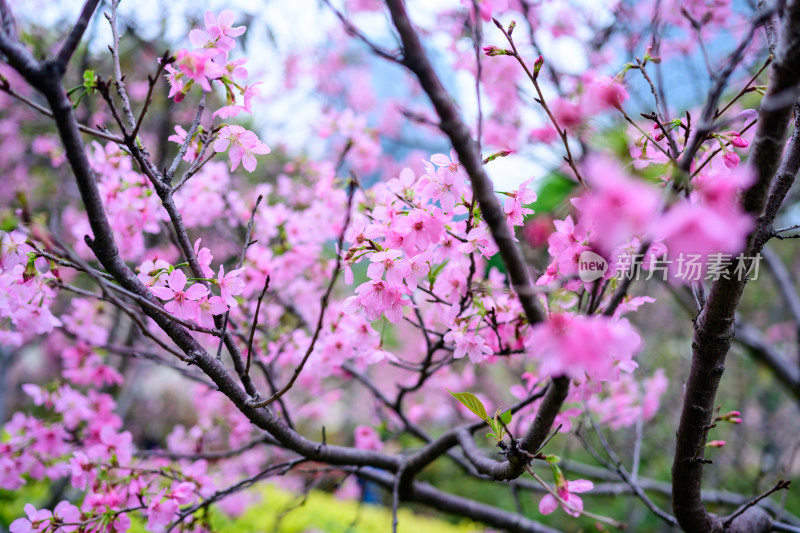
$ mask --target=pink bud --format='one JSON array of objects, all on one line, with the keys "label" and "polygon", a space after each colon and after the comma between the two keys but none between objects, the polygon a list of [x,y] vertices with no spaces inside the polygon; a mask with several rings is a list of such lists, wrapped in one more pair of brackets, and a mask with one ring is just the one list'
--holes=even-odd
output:
[{"label": "pink bud", "polygon": [[513,53],[509,50],[499,48],[493,45],[487,46],[483,48],[485,55],[492,57],[502,55],[513,55]]},{"label": "pink bud", "polygon": [[718,440],[714,440],[709,442],[706,445],[706,447],[716,448],[720,448],[726,445],[726,441]]},{"label": "pink bud", "polygon": [[534,67],[534,76],[537,76],[543,66],[544,60],[542,55],[540,55],[535,62]]},{"label": "pink bud", "polygon": [[740,161],[740,157],[734,152],[729,152],[724,155],[723,159],[725,166],[730,169],[737,167]]},{"label": "pink bud", "polygon": [[738,133],[731,137],[731,144],[736,147],[743,148],[745,148],[749,146],[749,144],[746,140],[742,139],[740,135]]}]

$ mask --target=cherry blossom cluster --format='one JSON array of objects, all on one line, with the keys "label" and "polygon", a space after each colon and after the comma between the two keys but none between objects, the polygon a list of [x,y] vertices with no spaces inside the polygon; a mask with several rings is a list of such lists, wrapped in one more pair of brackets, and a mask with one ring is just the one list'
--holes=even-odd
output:
[{"label": "cherry blossom cluster", "polygon": [[[673,183],[663,183],[660,191],[657,185],[632,177],[616,162],[606,158],[587,161],[585,173],[590,189],[573,201],[577,211],[577,222],[570,216],[561,221],[555,221],[556,232],[548,238],[548,252],[554,259],[536,284],[545,285],[562,282],[568,290],[579,290],[584,283],[576,277],[582,252],[593,251],[616,261],[637,253],[645,241],[650,245],[644,256],[643,267],[648,269],[657,258],[667,253],[673,256],[698,255],[706,263],[709,256],[716,253],[735,254],[742,251],[746,237],[753,226],[753,219],[743,213],[737,202],[738,193],[753,180],[747,169],[710,169],[700,173],[691,184],[691,192],[687,199],[675,198],[670,203],[668,194]],[[670,263],[671,279],[679,284],[684,278],[677,270],[679,263]],[[613,264],[605,274],[608,280],[619,270],[620,265]]]},{"label": "cherry blossom cluster", "polygon": [[20,230],[8,232],[0,231],[0,345],[20,346],[36,336],[50,332],[63,323],[51,312],[56,294],[47,282],[54,277],[47,260],[38,258],[33,249],[28,243],[28,236]]},{"label": "cherry blossom cluster", "polygon": [[[669,384],[662,369],[643,375],[636,358],[650,348],[627,316],[654,298],[626,295],[612,313],[608,310],[619,284],[614,263],[599,281],[583,282],[578,275],[581,254],[591,251],[612,259],[643,252],[642,269],[666,253],[708,256],[740,253],[755,222],[740,209],[738,196],[754,179],[740,161],[750,143],[745,124],[758,117],[751,109],[741,112],[704,140],[687,173],[678,172],[674,154],[693,143],[686,118],[638,120],[625,132],[629,157],[587,155],[611,118],[625,113],[633,71],[670,58],[692,30],[677,1],[663,1],[661,16],[678,30],[666,37],[661,58],[646,48],[644,64],[621,66],[613,47],[643,48],[617,33],[601,52],[586,41],[587,29],[568,8],[501,0],[462,1],[459,7],[436,14],[437,28],[451,44],[441,59],[458,74],[482,75],[479,116],[471,125],[487,170],[494,171],[501,156],[541,158],[530,146],[554,148],[554,172],[574,180],[570,215],[538,213],[538,179],[495,192],[511,233],[550,254],[532,289],[546,319],[531,327],[502,267],[495,242],[456,151],[440,153],[440,138],[423,137],[422,148],[394,153],[382,141],[405,139],[407,119],[429,135],[437,122],[427,107],[376,96],[368,63],[356,57],[343,31],[335,32],[318,55],[292,52],[285,61],[288,88],[307,75],[326,100],[312,132],[326,141],[325,155],[289,154],[256,184],[232,173],[241,166],[251,174],[268,148],[254,132],[235,124],[175,126],[170,141],[181,148],[191,171],[170,193],[188,236],[180,246],[171,240],[175,224],[129,150],[107,139],[88,150],[105,211],[124,261],[155,298],[149,304],[184,325],[216,330],[223,314],[227,331],[246,350],[254,387],[267,392],[302,367],[296,386],[274,411],[306,429],[345,419],[346,430],[329,438],[362,450],[381,452],[410,424],[452,427],[471,416],[467,409],[451,401],[446,390],[472,390],[488,405],[522,401],[554,378],[567,377],[571,387],[554,423],[566,434],[587,411],[605,426],[615,430],[654,418]],[[45,362],[36,383],[24,384],[25,404],[5,426],[0,448],[0,489],[17,490],[31,482],[67,478],[80,497],[45,511],[28,504],[11,527],[12,533],[131,529],[133,514],[146,517],[148,531],[162,531],[179,522],[184,531],[207,531],[211,526],[193,514],[197,505],[269,464],[294,457],[284,449],[250,445],[265,435],[198,371],[152,352],[157,343],[172,348],[171,340],[141,313],[124,347],[116,329],[133,306],[117,306],[100,282],[87,289],[96,272],[59,256],[24,223],[0,236],[0,345],[16,347],[39,344]],[[180,49],[164,68],[174,103],[181,103],[197,84],[208,101],[224,92],[224,105],[214,110],[213,119],[227,120],[251,109],[263,86],[247,83],[246,59],[231,57],[246,27],[234,25],[233,11],[205,14],[204,28],[190,31],[191,49]],[[140,367],[118,364],[118,357],[150,359],[195,380],[193,387],[166,385],[188,412],[153,449],[145,449],[109,390],[129,384]],[[577,75],[550,73],[534,39],[538,31],[584,44],[592,67]],[[405,400],[403,413],[344,404],[357,372],[380,379],[381,387]],[[542,515],[561,509],[579,517],[590,480],[569,480],[553,465],[555,489],[539,501]],[[531,10],[513,36],[537,80],[553,84],[542,96],[489,21],[523,11]],[[55,217],[82,260],[94,261],[83,236],[93,236],[84,212],[69,204]],[[699,32],[710,38],[736,18],[724,1],[711,18],[696,4],[686,7],[688,15],[705,21]],[[23,152],[20,111],[11,108],[0,123],[0,139],[9,150]],[[57,168],[66,160],[54,136],[36,135],[31,154]],[[542,402],[535,400],[515,414],[509,429],[519,436],[530,426]],[[253,495],[236,491],[217,503],[230,516],[245,511]],[[221,349],[220,336],[194,330],[189,333],[210,351]],[[488,390],[485,379],[494,366],[504,366],[511,378]],[[644,9],[620,13],[634,26],[644,26],[653,14]],[[19,177],[28,167],[0,159],[0,172]],[[353,13],[381,8],[372,0],[346,1]],[[474,38],[480,25],[487,55],[476,53]],[[219,462],[204,458],[222,450],[241,450]],[[276,482],[297,489],[302,476],[287,476]],[[159,409],[139,398],[143,413]],[[734,410],[719,420],[741,421]]]},{"label": "cherry blossom cluster", "polygon": [[[223,119],[234,117],[243,111],[252,112],[252,99],[260,94],[259,83],[246,84],[248,73],[245,67],[246,58],[231,60],[228,55],[236,46],[235,38],[244,34],[246,26],[233,26],[235,15],[231,10],[224,10],[217,17],[211,12],[205,13],[205,30],[193,29],[188,36],[195,49],[180,49],[176,54],[174,64],[166,64],[167,79],[171,88],[169,97],[174,97],[176,102],[182,101],[194,84],[198,84],[205,93],[211,92],[214,81],[224,89],[226,105],[216,110],[211,116]],[[254,172],[257,163],[255,155],[270,153],[270,148],[259,140],[257,134],[238,125],[223,125],[213,146],[215,152],[228,152],[232,172],[241,164],[249,172]],[[183,128],[176,127],[176,136],[170,139],[183,143],[187,134]],[[188,149],[184,159],[192,160],[198,152],[193,146],[190,152]],[[236,92],[242,99],[238,104]]]}]

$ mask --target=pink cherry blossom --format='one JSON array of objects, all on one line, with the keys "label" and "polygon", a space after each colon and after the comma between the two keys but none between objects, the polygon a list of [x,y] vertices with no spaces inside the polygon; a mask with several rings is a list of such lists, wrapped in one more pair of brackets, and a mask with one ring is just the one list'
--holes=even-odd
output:
[{"label": "pink cherry blossom", "polygon": [[195,493],[196,485],[191,482],[181,482],[176,484],[168,495],[169,498],[174,500],[180,505],[187,505],[192,503],[197,497]]},{"label": "pink cherry blossom", "polygon": [[585,169],[586,179],[592,188],[574,203],[581,213],[581,220],[592,231],[591,240],[602,254],[607,254],[617,246],[635,236],[646,235],[651,231],[661,203],[660,194],[656,189],[639,180],[630,177],[619,164],[607,158],[595,158],[588,160]]},{"label": "pink cherry blossom", "polygon": [[222,10],[216,18],[211,10],[206,12],[204,18],[206,28],[209,33],[222,35],[230,37],[238,37],[245,33],[247,26],[233,26],[235,14],[232,10]]},{"label": "pink cherry blossom", "polygon": [[220,287],[222,300],[228,305],[232,307],[239,306],[234,296],[242,294],[246,283],[238,276],[246,270],[243,268],[233,270],[225,275],[224,266],[220,265],[219,273],[215,283]]},{"label": "pink cherry blossom", "polygon": [[616,320],[602,316],[573,316],[566,314],[552,314],[548,320],[532,327],[527,343],[529,354],[539,359],[539,367],[541,375],[558,376],[566,375],[574,379],[584,379],[587,375],[592,379],[600,381],[611,379],[621,370],[627,372],[633,371],[637,364],[631,359],[641,344],[641,338],[626,319]]},{"label": "pink cherry blossom", "polygon": [[[55,507],[53,513],[54,525],[57,526],[60,524],[78,524],[81,520],[81,512],[76,506],[65,500],[61,500]],[[58,530],[59,532],[70,533],[78,529],[78,525],[61,525]]]},{"label": "pink cherry blossom", "polygon": [[269,147],[262,143],[252,131],[247,130],[240,126],[231,125],[223,127],[214,145],[215,152],[220,152],[229,151],[229,157],[232,164],[231,171],[234,171],[238,166],[241,163],[248,172],[254,172],[257,162],[255,156],[259,154],[267,154],[271,151]]},{"label": "pink cherry blossom", "polygon": [[404,278],[408,277],[410,273],[410,267],[405,260],[399,259],[402,254],[400,250],[386,250],[388,251],[375,253],[370,256],[371,263],[368,268],[367,275],[372,279],[381,279],[385,273],[387,281],[393,285],[398,285],[402,283]]},{"label": "pink cherry blossom", "polygon": [[605,76],[601,76],[594,79],[588,84],[584,97],[584,108],[590,113],[596,113],[611,108],[621,108],[623,103],[628,99],[628,94],[625,88],[615,79]]},{"label": "pink cherry blossom", "polygon": [[487,355],[492,353],[492,349],[486,345],[484,338],[480,335],[471,332],[467,333],[457,330],[450,330],[443,338],[444,342],[453,343],[455,347],[453,357],[459,359],[467,355],[472,363],[477,364],[483,361]]},{"label": "pink cherry blossom", "polygon": [[528,180],[521,185],[518,190],[509,194],[505,201],[503,206],[508,225],[512,230],[514,226],[521,226],[524,222],[524,216],[533,214],[534,210],[524,207],[536,201],[537,197],[536,193],[528,188],[532,180]]},{"label": "pink cherry blossom", "polygon": [[398,221],[398,227],[404,236],[404,248],[407,252],[413,250],[417,247],[423,250],[432,244],[438,243],[444,232],[444,223],[437,217],[421,209],[414,209],[406,217],[401,217]]},{"label": "pink cherry blossom", "polygon": [[[174,126],[175,134],[169,136],[168,140],[182,146],[185,141],[188,133],[184,128],[179,125]],[[183,158],[184,161],[189,162],[193,162],[197,156],[197,152],[195,147],[195,143],[190,142],[187,146],[186,152]],[[171,93],[169,97],[174,96]]]},{"label": "pink cherry blossom", "polygon": [[197,321],[199,325],[208,328],[214,328],[214,322],[213,317],[217,315],[223,314],[230,309],[229,308],[224,299],[218,296],[204,296],[198,300],[198,308],[199,308]]},{"label": "pink cherry blossom", "polygon": [[88,484],[92,482],[96,471],[96,465],[90,461],[87,455],[80,451],[76,451],[73,456],[69,461],[71,472],[70,481],[73,487],[80,490],[84,490]]},{"label": "pink cherry blossom", "polygon": [[383,442],[382,442],[379,434],[370,426],[360,425],[354,430],[355,444],[356,448],[366,450],[381,451],[383,448]]},{"label": "pink cherry blossom", "polygon": [[196,239],[194,246],[194,252],[203,274],[207,278],[213,278],[213,271],[210,267],[211,261],[213,260],[213,256],[208,248],[204,247],[200,249],[201,239]]},{"label": "pink cherry blossom", "polygon": [[209,92],[211,91],[210,81],[214,80],[224,75],[224,71],[218,64],[213,61],[215,54],[211,51],[202,50],[200,51],[189,51],[181,48],[176,54],[176,64],[183,75],[201,86],[204,91]]},{"label": "pink cherry blossom", "polygon": [[174,314],[180,318],[192,320],[196,318],[199,308],[197,300],[208,294],[208,288],[199,283],[195,283],[185,290],[187,279],[184,273],[179,269],[175,269],[169,274],[167,287],[151,287],[151,291],[159,298],[166,301],[169,300],[165,305],[165,309],[169,312]]},{"label": "pink cherry blossom", "polygon": [[[427,174],[422,178],[425,184],[424,193],[440,203],[443,211],[447,213],[453,210],[457,202],[461,200],[461,191],[465,180],[460,172],[449,170],[455,165],[457,170],[457,164],[451,164],[447,167],[443,166],[431,174]],[[444,157],[443,154],[437,154]]]},{"label": "pink cherry blossom", "polygon": [[539,507],[539,511],[543,514],[547,515],[553,513],[560,505],[569,516],[578,517],[583,510],[583,501],[577,494],[589,491],[594,488],[593,482],[587,480],[579,479],[571,481],[564,480],[564,486],[558,488],[558,495],[562,501],[557,500],[553,495],[548,493],[540,500]]},{"label": "pink cherry blossom", "polygon": [[136,268],[139,273],[137,277],[143,284],[149,287],[160,287],[166,285],[168,276],[166,273],[170,266],[168,262],[162,259],[149,260],[149,258]]},{"label": "pink cherry blossom", "polygon": [[162,489],[157,495],[153,497],[149,504],[147,509],[148,513],[148,528],[154,530],[167,525],[175,518],[179,508],[178,503],[173,499],[169,497],[165,498],[166,489]]},{"label": "pink cherry blossom", "polygon": [[402,320],[403,312],[403,306],[409,303],[403,298],[403,294],[399,288],[391,285],[385,280],[374,280],[358,286],[355,291],[359,295],[348,298],[343,305],[344,311],[350,313],[363,312],[369,320],[375,320],[383,314],[390,323],[397,323]]},{"label": "pink cherry blossom", "polygon": [[25,533],[42,532],[46,530],[50,523],[49,519],[53,516],[51,512],[43,509],[38,511],[32,504],[27,504],[23,507],[27,518],[20,518],[11,523],[8,530],[12,533]]},{"label": "pink cherry blossom", "polygon": [[0,231],[0,268],[3,271],[9,270],[19,264],[27,262],[26,254],[34,250],[30,245],[26,244],[27,236],[20,231],[13,231],[9,233],[4,231]]}]

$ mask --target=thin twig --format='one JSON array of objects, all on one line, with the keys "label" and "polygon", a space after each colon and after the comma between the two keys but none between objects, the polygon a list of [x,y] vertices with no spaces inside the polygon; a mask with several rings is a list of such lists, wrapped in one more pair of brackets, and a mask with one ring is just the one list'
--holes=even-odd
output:
[{"label": "thin twig", "polygon": [[[320,310],[315,330],[310,343],[300,363],[295,369],[290,379],[286,385],[264,401],[250,402],[249,406],[256,408],[265,407],[273,403],[289,391],[293,386],[303,369],[310,356],[313,351],[322,328],[330,297],[342,265],[340,254],[337,254],[336,263],[326,290],[320,302]],[[355,192],[356,184],[355,178],[351,178],[349,185],[349,189],[345,221],[339,236],[337,245],[337,249],[341,250],[343,245],[345,233],[350,224],[352,209],[352,204]]]},{"label": "thin twig", "polygon": [[257,301],[257,304],[251,326],[248,343],[246,358],[245,375],[249,374],[251,363],[251,358],[253,342],[259,316],[260,308],[265,295],[269,287],[270,281],[270,276],[267,275],[263,289]]}]

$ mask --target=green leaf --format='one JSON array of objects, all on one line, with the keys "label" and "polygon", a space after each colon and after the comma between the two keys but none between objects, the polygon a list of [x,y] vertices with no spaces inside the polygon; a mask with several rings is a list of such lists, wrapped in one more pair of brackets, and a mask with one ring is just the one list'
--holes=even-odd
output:
[{"label": "green leaf", "polygon": [[438,276],[442,270],[447,264],[450,260],[446,260],[435,268],[431,268],[428,276],[430,288],[428,289],[432,290],[436,280]]},{"label": "green leaf", "polygon": [[474,394],[467,392],[454,393],[448,389],[448,391],[452,396],[476,415],[483,420],[492,425],[491,419],[488,416],[485,407],[479,399]]},{"label": "green leaf", "polygon": [[485,437],[493,439],[497,439],[497,436],[493,433],[489,433],[485,435],[487,436]]},{"label": "green leaf", "polygon": [[512,414],[510,410],[507,410],[500,415],[500,420],[501,420],[503,424],[508,425],[512,420]]},{"label": "green leaf", "polygon": [[564,201],[576,186],[575,182],[556,172],[554,172],[543,178],[537,192],[537,201],[524,207],[532,208],[537,214],[550,213],[563,204]]}]

